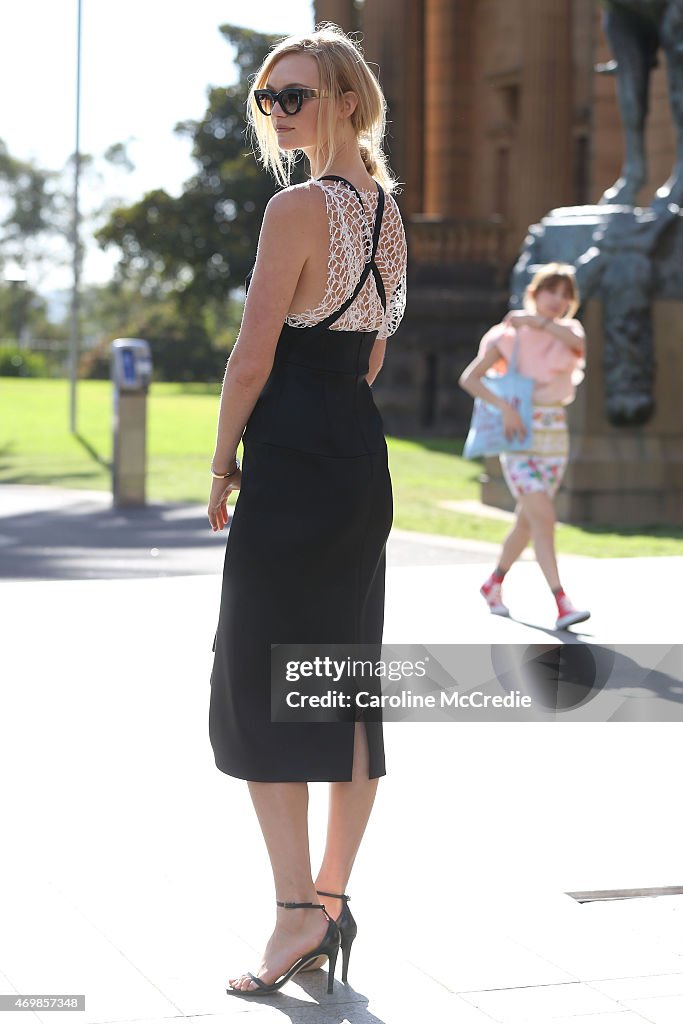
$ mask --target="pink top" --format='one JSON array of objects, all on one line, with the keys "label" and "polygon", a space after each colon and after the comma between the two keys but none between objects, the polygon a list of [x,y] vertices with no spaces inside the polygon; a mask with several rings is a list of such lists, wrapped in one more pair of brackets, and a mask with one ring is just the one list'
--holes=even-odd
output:
[{"label": "pink top", "polygon": [[[585,359],[574,352],[548,331],[521,325],[517,330],[519,337],[517,360],[517,372],[536,380],[533,399],[536,404],[570,404],[575,396],[575,388],[584,378]],[[514,343],[515,329],[507,323],[500,323],[491,328],[482,338],[479,347],[479,356],[483,355],[492,345],[496,346],[503,358],[497,361],[492,368],[495,373],[505,374]],[[564,326],[578,327],[583,337],[583,329],[579,321],[568,319],[556,321]]]}]

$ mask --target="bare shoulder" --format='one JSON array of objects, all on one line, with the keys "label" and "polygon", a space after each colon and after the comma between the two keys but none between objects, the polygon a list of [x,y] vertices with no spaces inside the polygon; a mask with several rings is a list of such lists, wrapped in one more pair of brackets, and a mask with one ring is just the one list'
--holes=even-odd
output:
[{"label": "bare shoulder", "polygon": [[278,258],[287,257],[300,268],[315,249],[317,237],[326,229],[324,197],[315,194],[318,190],[304,186],[291,186],[276,193],[268,202],[263,220],[259,242],[259,251],[273,252]]},{"label": "bare shoulder", "polygon": [[308,182],[284,188],[271,197],[266,208],[266,213],[269,218],[274,218],[296,222],[300,228],[305,229],[307,220],[315,221],[317,213],[325,213],[325,200],[322,190],[314,184]]}]

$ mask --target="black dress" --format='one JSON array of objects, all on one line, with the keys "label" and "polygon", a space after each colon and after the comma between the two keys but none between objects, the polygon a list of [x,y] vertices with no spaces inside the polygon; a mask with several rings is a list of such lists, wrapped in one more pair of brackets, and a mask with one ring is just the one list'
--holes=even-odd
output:
[{"label": "black dress", "polygon": [[[384,613],[385,546],[392,522],[392,493],[382,421],[365,378],[377,332],[330,330],[330,326],[351,305],[372,272],[383,308],[387,308],[383,284],[375,260],[385,202],[380,185],[370,258],[353,294],[335,313],[313,327],[297,328],[284,324],[276,349],[273,369],[246,425],[241,486],[228,537],[211,687],[209,730],[217,768],[234,777],[260,782],[350,781],[352,772],[355,721],[328,723],[271,723],[270,662],[272,644],[381,643]],[[371,779],[386,774],[381,721],[366,721]],[[361,196],[351,184],[335,176],[350,187],[363,207]]]}]

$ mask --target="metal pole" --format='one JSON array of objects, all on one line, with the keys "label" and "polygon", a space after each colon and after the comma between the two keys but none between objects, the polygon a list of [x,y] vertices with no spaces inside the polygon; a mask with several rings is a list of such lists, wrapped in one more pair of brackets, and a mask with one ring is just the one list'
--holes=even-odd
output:
[{"label": "metal pole", "polygon": [[80,341],[80,284],[81,262],[79,195],[81,161],[80,142],[81,61],[81,42],[82,0],[77,0],[77,50],[76,73],[76,134],[74,160],[74,173],[72,245],[73,281],[72,291],[69,358],[70,394],[70,433],[76,433],[77,422],[76,390]]}]

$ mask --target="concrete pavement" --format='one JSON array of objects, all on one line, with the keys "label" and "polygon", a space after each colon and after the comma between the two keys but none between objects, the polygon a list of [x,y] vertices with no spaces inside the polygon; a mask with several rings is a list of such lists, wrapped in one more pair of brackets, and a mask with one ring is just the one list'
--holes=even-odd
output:
[{"label": "concrete pavement", "polygon": [[[220,584],[220,561],[205,569],[215,546],[185,543],[195,513],[178,515],[141,540],[132,526],[120,547],[93,546],[97,579],[86,576],[89,557],[67,534],[62,548],[48,495],[16,495],[13,511],[0,522],[0,537],[12,537],[29,498],[36,498],[36,537],[53,546],[41,580],[38,559],[27,561],[27,579],[16,581],[22,560],[6,561],[9,543],[0,548],[0,562],[12,570],[0,584],[0,758],[3,840],[0,849],[0,993],[86,993],[86,1012],[60,1013],[59,1021],[242,1020],[245,1013],[296,1024],[402,1024],[419,1020],[460,1024],[562,1022],[679,1024],[683,1019],[683,895],[578,904],[567,892],[683,885],[679,784],[683,757],[677,723],[408,723],[386,725],[388,769],[349,890],[359,926],[347,987],[336,981],[333,997],[325,996],[323,972],[306,975],[275,997],[250,1001],[225,996],[223,980],[234,970],[254,969],[273,918],[273,897],[266,858],[245,785],[216,771],[207,737],[208,682]],[[554,615],[534,562],[517,565],[506,586],[506,597],[518,621],[494,620],[475,591],[492,553],[438,540],[395,537],[387,577],[386,641],[419,643],[524,642],[546,636]],[[677,592],[682,559],[562,560],[567,590],[594,610],[585,632],[596,642],[675,643],[679,637]],[[168,575],[142,571],[143,557],[123,579],[127,554],[173,533],[181,522],[180,541],[172,551],[198,552],[195,572],[188,552]],[[327,787],[312,785],[311,830],[314,859],[321,851]],[[55,1019],[42,1011],[4,1016],[2,1024]]]},{"label": "concrete pavement", "polygon": [[[209,528],[204,506],[151,504],[144,508],[114,509],[109,493],[22,485],[0,486],[0,579],[61,579],[136,578],[214,573],[221,571],[226,534],[213,534]],[[389,560],[394,564],[440,564],[490,561],[496,549],[493,545],[472,541],[417,535],[403,531],[393,531]]]}]

